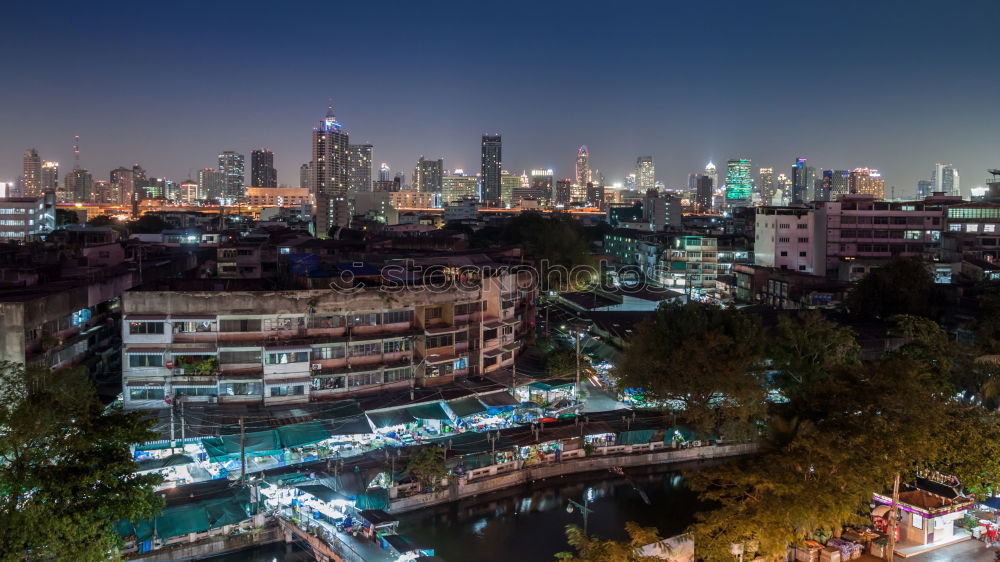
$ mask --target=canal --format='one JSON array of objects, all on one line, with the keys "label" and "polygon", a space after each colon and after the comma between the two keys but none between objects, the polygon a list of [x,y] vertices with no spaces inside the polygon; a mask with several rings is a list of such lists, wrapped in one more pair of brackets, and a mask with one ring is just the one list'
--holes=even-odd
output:
[{"label": "canal", "polygon": [[[568,550],[564,529],[569,524],[584,525],[580,510],[567,511],[568,499],[580,503],[587,497],[592,511],[588,522],[589,534],[619,540],[627,538],[624,528],[625,522],[634,521],[644,526],[655,526],[664,538],[681,533],[694,519],[694,515],[702,506],[695,494],[686,487],[680,471],[698,469],[707,463],[670,465],[670,471],[649,467],[627,469],[624,477],[608,472],[597,472],[551,479],[491,494],[400,515],[399,533],[436,550],[435,560],[458,562],[473,560],[477,562],[553,562],[555,553]],[[214,562],[227,562],[239,560],[293,562],[309,559],[304,553],[292,546],[277,544],[210,559]]]}]

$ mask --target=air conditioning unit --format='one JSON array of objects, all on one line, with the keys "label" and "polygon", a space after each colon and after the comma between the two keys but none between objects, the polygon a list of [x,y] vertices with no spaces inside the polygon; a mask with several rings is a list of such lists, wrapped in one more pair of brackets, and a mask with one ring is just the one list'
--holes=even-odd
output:
[{"label": "air conditioning unit", "polygon": [[316,364],[312,364],[312,370],[319,370],[323,368],[322,364],[318,364],[318,363]]}]

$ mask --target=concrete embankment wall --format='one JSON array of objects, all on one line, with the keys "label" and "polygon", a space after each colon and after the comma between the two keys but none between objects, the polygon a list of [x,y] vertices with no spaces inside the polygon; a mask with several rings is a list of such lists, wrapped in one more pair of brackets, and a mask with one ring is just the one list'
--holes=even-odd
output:
[{"label": "concrete embankment wall", "polygon": [[413,491],[412,485],[397,486],[390,491],[391,501],[390,512],[400,513],[459,500],[529,483],[538,480],[571,474],[606,470],[616,467],[631,467],[674,464],[754,454],[759,449],[756,443],[743,443],[678,449],[668,449],[643,453],[620,454],[569,458],[563,457],[563,462],[522,467],[522,461],[478,469],[452,482],[445,488],[433,493],[405,494]]},{"label": "concrete embankment wall", "polygon": [[[215,535],[188,543],[174,543],[164,548],[141,554],[133,554],[126,557],[130,560],[139,561],[186,561],[224,554],[260,545],[284,540],[284,535],[275,521],[267,521],[266,525],[251,532],[231,536],[226,534]],[[260,520],[264,522],[264,517],[260,515]]]}]

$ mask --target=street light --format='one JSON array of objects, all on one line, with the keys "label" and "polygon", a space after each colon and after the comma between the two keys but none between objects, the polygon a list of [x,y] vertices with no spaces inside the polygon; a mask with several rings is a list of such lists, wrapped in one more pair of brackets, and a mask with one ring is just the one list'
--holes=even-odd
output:
[{"label": "street light", "polygon": [[580,510],[583,517],[584,525],[584,535],[586,536],[588,532],[588,518],[590,513],[595,511],[589,508],[590,498],[590,494],[586,490],[583,495],[583,505],[571,499],[568,499],[567,512],[572,514],[574,506],[575,507]]}]

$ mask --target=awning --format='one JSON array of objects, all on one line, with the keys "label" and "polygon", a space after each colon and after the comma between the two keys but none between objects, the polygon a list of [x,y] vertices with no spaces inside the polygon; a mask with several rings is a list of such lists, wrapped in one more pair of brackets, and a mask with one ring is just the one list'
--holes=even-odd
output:
[{"label": "awning", "polygon": [[511,406],[515,406],[519,403],[511,394],[506,391],[497,391],[489,393],[478,395],[478,400],[487,406],[493,408]]},{"label": "awning", "polygon": [[125,321],[145,321],[166,320],[167,315],[163,314],[127,314],[125,317]]},{"label": "awning", "polygon": [[425,550],[424,548],[418,546],[409,539],[401,535],[386,535],[381,537],[394,549],[400,554],[416,551]]},{"label": "awning", "polygon": [[384,510],[389,508],[389,490],[380,488],[378,489],[371,489],[357,495],[355,505],[358,510]]},{"label": "awning", "polygon": [[[245,433],[245,456],[266,456],[280,453],[282,449],[280,438],[276,429],[264,431]],[[202,439],[202,443],[211,460],[215,462],[238,459],[241,451],[240,435],[227,435],[222,437],[214,437]]]},{"label": "awning", "polygon": [[469,396],[462,398],[448,401],[446,405],[453,411],[457,417],[466,417],[484,412],[489,409],[474,396]]},{"label": "awning", "polygon": [[647,429],[640,429],[638,430],[633,430],[620,432],[616,441],[615,445],[637,445],[649,443],[655,430]]},{"label": "awning", "polygon": [[151,346],[148,345],[144,346],[128,346],[125,350],[126,353],[161,353],[166,351],[166,346]]},{"label": "awning", "polygon": [[330,438],[330,434],[323,422],[316,420],[300,423],[281,427],[276,430],[279,436],[282,447],[295,447],[315,443]]},{"label": "awning", "polygon": [[412,406],[406,408],[408,413],[417,419],[426,419],[449,420],[450,417],[443,407],[440,401]]},{"label": "awning", "polygon": [[399,409],[376,412],[367,412],[366,414],[376,429],[380,429],[414,422],[416,418],[405,409]]},{"label": "awning", "polygon": [[302,483],[294,487],[324,502],[330,502],[334,500],[340,500],[345,501],[349,498],[343,494],[337,492],[326,486],[318,484],[308,484]]},{"label": "awning", "polygon": [[990,497],[984,499],[981,503],[993,509],[1000,509],[1000,497]]},{"label": "awning", "polygon": [[215,320],[217,315],[194,314],[171,314],[170,316],[171,320]]},{"label": "awning", "polygon": [[530,387],[539,390],[547,391],[568,388],[575,386],[575,382],[562,379],[558,380],[553,380],[549,382],[536,381],[527,385]]},{"label": "awning", "polygon": [[381,527],[390,526],[395,523],[398,523],[399,520],[385,511],[380,509],[366,509],[360,511],[359,516],[378,528]]},{"label": "awning", "polygon": [[349,418],[328,420],[323,421],[326,427],[331,436],[366,434],[373,433],[372,425],[364,415]]},{"label": "awning", "polygon": [[138,472],[156,470],[173,466],[179,466],[188,464],[194,462],[193,458],[184,454],[174,454],[163,458],[155,459],[146,459],[138,462]]}]

